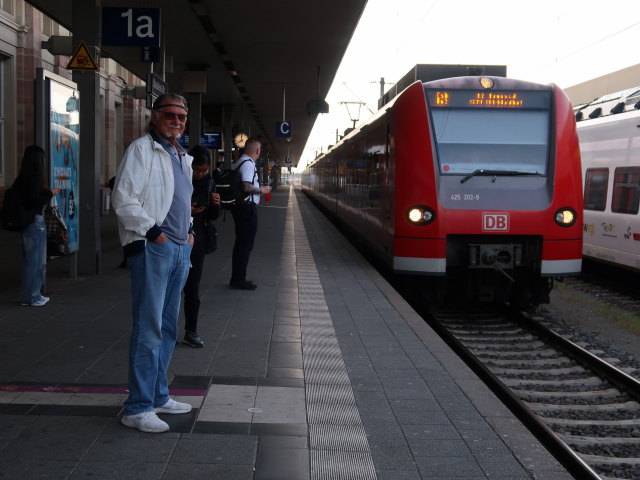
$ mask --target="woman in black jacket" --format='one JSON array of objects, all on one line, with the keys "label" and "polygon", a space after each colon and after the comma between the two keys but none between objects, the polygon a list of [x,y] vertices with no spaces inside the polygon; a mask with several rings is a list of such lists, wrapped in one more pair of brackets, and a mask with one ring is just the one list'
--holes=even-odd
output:
[{"label": "woman in black jacket", "polygon": [[21,305],[39,307],[45,305],[50,299],[41,294],[41,290],[44,283],[46,271],[46,232],[43,211],[53,196],[60,192],[59,188],[50,189],[46,181],[45,168],[45,151],[37,145],[31,145],[25,149],[20,172],[13,185],[19,193],[23,206],[32,211],[35,219],[21,232],[22,260],[22,270],[21,293],[20,299]]},{"label": "woman in black jacket", "polygon": [[190,259],[192,265],[184,289],[184,296],[185,330],[184,343],[197,348],[202,348],[204,344],[197,331],[197,326],[200,303],[199,288],[202,272],[207,242],[205,220],[212,221],[219,217],[220,207],[220,196],[215,191],[215,184],[209,172],[211,158],[209,150],[205,147],[198,145],[192,148],[189,153],[193,158],[192,164],[193,170],[193,182],[192,206],[193,228],[195,237]]}]

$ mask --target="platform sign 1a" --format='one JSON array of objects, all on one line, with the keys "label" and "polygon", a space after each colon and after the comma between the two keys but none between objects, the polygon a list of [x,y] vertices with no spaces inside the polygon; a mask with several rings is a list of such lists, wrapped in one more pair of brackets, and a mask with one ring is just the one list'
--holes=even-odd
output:
[{"label": "platform sign 1a", "polygon": [[102,7],[101,11],[102,15],[102,46],[123,46],[160,47],[160,8],[107,7]]}]

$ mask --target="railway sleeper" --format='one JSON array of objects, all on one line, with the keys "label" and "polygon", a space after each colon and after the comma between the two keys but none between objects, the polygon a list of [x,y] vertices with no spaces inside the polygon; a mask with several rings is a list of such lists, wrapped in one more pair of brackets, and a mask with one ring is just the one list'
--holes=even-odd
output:
[{"label": "railway sleeper", "polygon": [[582,426],[591,427],[596,426],[619,427],[638,427],[638,419],[607,420],[580,420],[539,416],[542,420],[549,425],[572,426]]},{"label": "railway sleeper", "polygon": [[464,331],[482,333],[489,331],[493,332],[498,331],[500,332],[505,331],[515,331],[515,329],[522,329],[512,323],[493,323],[469,324],[467,319],[463,323],[453,322],[447,322],[446,327],[456,331]]},{"label": "railway sleeper", "polygon": [[491,331],[491,335],[498,338],[502,335],[509,336],[521,336],[523,331],[522,329],[513,327],[509,328],[506,326],[500,329],[490,328],[483,325],[479,327],[473,327],[465,326],[463,327],[447,326],[447,328],[458,336],[464,337],[475,337],[479,336],[482,338],[486,338],[488,329]]},{"label": "railway sleeper", "polygon": [[460,341],[473,343],[475,342],[491,344],[494,343],[498,344],[503,343],[514,343],[518,345],[538,340],[538,338],[532,335],[515,332],[514,334],[494,335],[482,335],[484,334],[477,335],[473,334],[467,335],[456,333],[456,336]]},{"label": "railway sleeper", "polygon": [[[523,352],[519,352],[515,353],[507,351],[501,350],[489,350],[483,349],[482,352],[476,355],[477,356],[482,358],[487,357],[494,357],[498,358],[502,357],[506,359],[511,358],[517,360],[524,358]],[[543,350],[536,350],[528,352],[533,359],[540,358],[556,358],[560,355],[557,350],[549,349]]]},{"label": "railway sleeper", "polygon": [[544,386],[561,387],[567,385],[573,385],[583,387],[596,387],[604,384],[603,380],[597,377],[590,377],[586,378],[561,380],[560,379],[554,380],[540,380],[532,379],[510,378],[504,378],[500,379],[507,387],[514,388],[520,386]]},{"label": "railway sleeper", "polygon": [[603,444],[612,445],[620,444],[631,445],[636,445],[640,446],[640,438],[609,437],[593,437],[570,435],[560,434],[563,441],[568,444],[574,446],[599,445]]},{"label": "railway sleeper", "polygon": [[597,400],[595,399],[618,398],[623,394],[619,390],[612,388],[604,390],[598,390],[575,392],[558,391],[548,392],[521,390],[513,390],[514,393],[522,398],[529,399],[541,399],[559,397],[566,397]]},{"label": "railway sleeper", "polygon": [[625,465],[640,466],[640,458],[624,457],[613,457],[593,455],[583,454],[579,454],[581,458],[591,466],[600,465]]},{"label": "railway sleeper", "polygon": [[548,404],[527,402],[528,406],[533,410],[537,412],[544,411],[589,411],[610,412],[623,410],[626,411],[640,411],[640,403],[633,401],[627,401],[629,402],[600,405],[578,405]]},{"label": "railway sleeper", "polygon": [[490,342],[485,339],[480,343],[478,343],[471,346],[461,340],[461,341],[467,348],[476,350],[487,349],[499,349],[505,351],[515,352],[530,351],[547,347],[542,341],[526,342],[515,342],[510,341],[494,342]]},{"label": "railway sleeper", "polygon": [[583,367],[577,366],[562,368],[551,368],[542,370],[538,369],[525,369],[493,368],[489,367],[494,374],[500,376],[500,375],[543,376],[550,376],[555,375],[555,376],[575,374],[583,374],[587,375],[587,371]]},{"label": "railway sleeper", "polygon": [[570,358],[561,356],[561,357],[542,359],[529,359],[531,360],[523,359],[514,360],[492,359],[487,359],[485,363],[488,365],[499,367],[508,367],[512,365],[536,367],[554,366],[564,368],[573,365],[574,363]]}]

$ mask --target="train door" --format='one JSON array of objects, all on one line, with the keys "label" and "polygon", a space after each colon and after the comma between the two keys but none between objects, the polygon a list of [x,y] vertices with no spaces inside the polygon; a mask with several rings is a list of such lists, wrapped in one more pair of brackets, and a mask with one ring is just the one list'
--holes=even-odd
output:
[{"label": "train door", "polygon": [[386,127],[380,123],[370,126],[366,153],[368,169],[367,191],[363,211],[363,233],[379,253],[385,255],[388,251],[387,247],[388,239],[385,230],[386,211],[388,207],[385,203],[386,151]]},{"label": "train door", "polygon": [[640,223],[638,219],[638,215],[640,204],[640,166],[622,166],[614,168],[611,200],[611,221],[602,223],[604,237],[611,242],[612,249],[618,257],[615,262],[635,268],[640,268]]},{"label": "train door", "polygon": [[393,233],[395,228],[393,211],[395,211],[395,176],[394,178],[395,166],[394,139],[391,124],[387,123],[386,127],[385,144],[385,164],[383,186],[383,193],[386,197],[383,202],[385,209],[383,213],[383,224],[387,239],[386,243],[385,252],[389,254],[394,251],[393,238]]}]

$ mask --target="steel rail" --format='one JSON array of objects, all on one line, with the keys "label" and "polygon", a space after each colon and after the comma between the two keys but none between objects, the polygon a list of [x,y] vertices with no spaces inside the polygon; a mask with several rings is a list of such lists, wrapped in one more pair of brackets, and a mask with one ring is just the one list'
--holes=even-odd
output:
[{"label": "steel rail", "polygon": [[521,400],[497,377],[439,322],[434,317],[429,317],[428,323],[492,391],[547,449],[556,459],[575,478],[582,480],[601,480],[603,479],[545,423],[539,417],[533,410]]},{"label": "steel rail", "polygon": [[529,315],[523,313],[510,318],[520,323],[525,327],[534,331],[571,357],[582,366],[591,370],[609,381],[623,391],[633,397],[636,401],[640,401],[640,381],[602,359],[593,354],[536,321],[532,319]]}]

